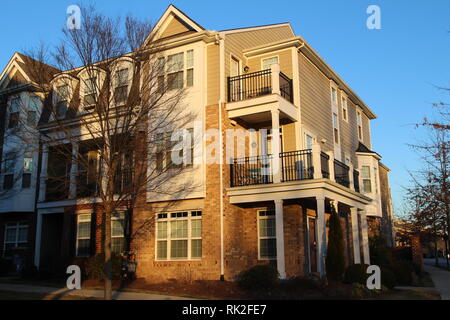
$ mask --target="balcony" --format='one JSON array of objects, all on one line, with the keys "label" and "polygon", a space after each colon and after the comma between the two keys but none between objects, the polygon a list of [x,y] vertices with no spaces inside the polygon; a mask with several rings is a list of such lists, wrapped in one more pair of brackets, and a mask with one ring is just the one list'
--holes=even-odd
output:
[{"label": "balcony", "polygon": [[233,77],[228,77],[228,100],[227,109],[229,118],[234,119],[241,119],[248,123],[254,123],[270,121],[271,117],[271,112],[277,110],[280,112],[280,119],[285,119],[288,121],[298,121],[298,112],[297,108],[294,104],[293,85],[293,80],[280,71],[278,64],[271,66],[271,69],[264,70]]}]

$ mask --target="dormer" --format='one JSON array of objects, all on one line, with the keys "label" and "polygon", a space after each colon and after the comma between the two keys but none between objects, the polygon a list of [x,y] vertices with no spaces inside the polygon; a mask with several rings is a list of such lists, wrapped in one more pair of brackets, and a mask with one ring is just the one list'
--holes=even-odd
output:
[{"label": "dormer", "polygon": [[80,71],[77,76],[80,80],[80,110],[85,111],[91,111],[95,107],[103,85],[106,77],[106,73],[103,69],[93,66],[89,66]]},{"label": "dormer", "polygon": [[60,120],[65,118],[68,109],[70,104],[73,99],[75,89],[78,84],[78,79],[70,75],[66,74],[60,74],[51,81],[51,85],[53,90],[52,98],[52,102],[53,110],[51,118],[53,120]]},{"label": "dormer", "polygon": [[111,71],[112,80],[111,81],[111,96],[113,99],[113,105],[120,106],[126,104],[131,88],[134,79],[135,69],[135,61],[129,57],[121,57],[115,61]]}]

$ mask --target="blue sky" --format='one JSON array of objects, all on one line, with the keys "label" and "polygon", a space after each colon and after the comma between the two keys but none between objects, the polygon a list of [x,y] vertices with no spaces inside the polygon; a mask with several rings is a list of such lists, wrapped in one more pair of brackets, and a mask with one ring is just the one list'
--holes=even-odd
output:
[{"label": "blue sky", "polygon": [[[408,184],[407,170],[419,169],[420,165],[419,157],[405,144],[416,142],[424,137],[425,132],[414,128],[413,124],[432,112],[431,103],[449,98],[434,86],[450,86],[450,0],[423,1],[391,0],[351,0],[341,1],[323,0],[231,1],[197,1],[101,0],[95,2],[98,9],[111,16],[131,14],[155,22],[171,2],[208,30],[217,30],[283,22],[291,22],[295,32],[311,44],[316,50],[373,110],[379,116],[372,124],[373,149],[383,156],[383,162],[392,169],[390,180],[396,209],[400,208],[402,200],[402,187]],[[23,51],[36,45],[41,41],[51,44],[57,43],[66,19],[66,8],[77,1],[54,0],[50,1],[3,1],[0,23],[0,38],[2,42],[0,53],[0,69],[4,67],[15,51]],[[381,8],[382,30],[369,30],[366,26],[366,8],[373,3]]]}]

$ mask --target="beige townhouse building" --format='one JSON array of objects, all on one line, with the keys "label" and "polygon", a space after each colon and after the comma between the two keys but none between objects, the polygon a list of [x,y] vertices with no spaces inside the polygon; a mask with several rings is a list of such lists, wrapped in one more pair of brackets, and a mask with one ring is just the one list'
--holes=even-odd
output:
[{"label": "beige townhouse building", "polygon": [[[393,216],[387,175],[390,170],[380,162],[381,156],[372,150],[370,123],[376,115],[302,37],[296,35],[289,23],[219,31],[206,30],[171,4],[159,20],[153,32],[154,39],[164,44],[163,56],[182,61],[180,68],[176,71],[187,91],[187,108],[204,137],[209,130],[219,130],[218,140],[204,139],[200,145],[204,161],[197,163],[185,174],[180,174],[180,181],[190,181],[196,187],[181,196],[148,193],[140,205],[133,209],[132,221],[124,224],[125,216],[119,214],[113,220],[113,251],[120,253],[126,247],[124,225],[132,229],[152,221],[138,237],[132,239],[128,246],[136,256],[137,276],[152,281],[175,279],[182,280],[233,280],[240,272],[258,264],[273,264],[282,278],[315,274],[324,275],[327,243],[327,223],[332,205],[340,215],[344,238],[346,263],[370,263],[369,242],[369,224],[376,231],[386,217]],[[43,145],[39,175],[39,196],[36,207],[36,232],[34,262],[40,268],[54,264],[54,257],[60,257],[67,265],[101,251],[100,220],[94,213],[94,200],[75,189],[77,176],[70,173],[69,191],[53,199],[46,190],[47,170],[59,163],[51,154],[51,146]],[[50,83],[56,90],[60,79],[69,77],[76,83],[84,76],[81,68],[75,72],[56,72]],[[221,160],[213,164],[207,161],[209,146],[214,143],[220,143],[214,155]],[[244,133],[244,140],[231,139],[238,144],[229,144],[228,132]],[[124,56],[123,68],[134,69],[134,61]],[[46,131],[52,120],[49,116],[40,130]],[[126,76],[127,85],[133,87],[135,81]],[[84,148],[82,142],[74,148]],[[69,164],[68,173],[73,171]]]}]

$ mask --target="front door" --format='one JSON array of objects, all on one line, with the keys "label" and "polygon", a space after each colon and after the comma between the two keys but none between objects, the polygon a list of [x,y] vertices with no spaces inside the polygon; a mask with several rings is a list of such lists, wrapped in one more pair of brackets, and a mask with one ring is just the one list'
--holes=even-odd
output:
[{"label": "front door", "polygon": [[308,226],[309,248],[309,252],[310,272],[312,273],[316,273],[317,271],[317,251],[316,230],[316,219],[312,217],[308,217]]}]

